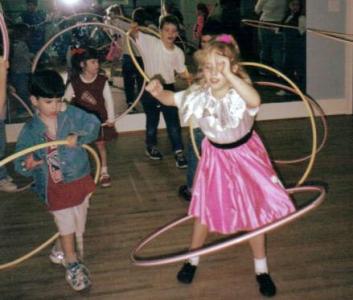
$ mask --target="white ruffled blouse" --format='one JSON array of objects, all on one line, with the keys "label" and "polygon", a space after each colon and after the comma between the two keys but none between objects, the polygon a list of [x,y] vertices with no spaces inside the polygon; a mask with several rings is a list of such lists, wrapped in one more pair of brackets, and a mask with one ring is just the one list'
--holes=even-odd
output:
[{"label": "white ruffled blouse", "polygon": [[258,107],[254,108],[247,108],[246,103],[234,89],[230,89],[228,93],[221,99],[216,99],[212,94],[210,89],[195,88],[191,88],[187,90],[175,93],[175,102],[182,116],[184,122],[195,121],[199,126],[205,135],[212,141],[216,143],[223,144],[232,143],[240,139],[250,131],[253,125],[255,116],[258,111]]}]

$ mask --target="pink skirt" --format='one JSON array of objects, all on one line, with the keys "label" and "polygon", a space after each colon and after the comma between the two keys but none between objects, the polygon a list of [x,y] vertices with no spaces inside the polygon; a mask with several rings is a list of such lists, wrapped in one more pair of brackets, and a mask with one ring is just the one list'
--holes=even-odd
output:
[{"label": "pink skirt", "polygon": [[263,143],[254,131],[249,141],[238,147],[231,149],[220,149],[213,146],[206,137],[202,143],[202,157],[198,165],[193,187],[192,199],[189,209],[189,214],[199,219],[202,224],[207,225],[208,230],[224,234],[234,233],[240,231],[250,231],[280,219],[294,212],[295,208],[288,194],[277,177]]}]

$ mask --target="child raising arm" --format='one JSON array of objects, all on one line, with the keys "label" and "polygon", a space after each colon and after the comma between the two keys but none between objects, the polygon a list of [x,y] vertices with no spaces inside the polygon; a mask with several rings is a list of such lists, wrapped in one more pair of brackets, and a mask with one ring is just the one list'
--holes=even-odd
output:
[{"label": "child raising arm", "polygon": [[[190,251],[202,247],[209,231],[224,234],[233,234],[238,232],[251,231],[283,218],[296,210],[287,193],[276,175],[266,150],[259,137],[253,128],[255,117],[258,111],[260,103],[260,96],[252,86],[248,76],[239,64],[238,53],[234,44],[229,40],[211,42],[204,50],[199,50],[196,54],[197,61],[202,70],[200,82],[185,91],[174,93],[164,90],[158,81],[153,80],[146,88],[153,96],[166,105],[174,105],[178,107],[185,123],[192,118],[199,126],[205,136],[202,142],[202,154],[193,183],[191,201],[188,214],[194,217],[194,228],[191,242]],[[259,290],[262,295],[270,297],[276,295],[276,288],[268,270],[265,245],[265,237],[263,233],[249,240],[254,259],[255,277],[259,285]],[[192,257],[186,262],[178,273],[177,278],[179,282],[188,284],[192,282],[200,257]]]}]

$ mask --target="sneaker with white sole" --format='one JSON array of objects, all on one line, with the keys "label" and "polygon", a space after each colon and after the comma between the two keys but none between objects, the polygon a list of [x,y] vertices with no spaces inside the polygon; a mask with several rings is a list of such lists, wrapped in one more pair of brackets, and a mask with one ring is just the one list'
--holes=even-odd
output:
[{"label": "sneaker with white sole", "polygon": [[12,182],[12,178],[8,176],[0,180],[0,191],[9,192],[13,192],[17,190],[17,185]]},{"label": "sneaker with white sole", "polygon": [[107,173],[102,173],[100,177],[100,183],[101,187],[106,188],[111,186],[111,178],[109,174]]},{"label": "sneaker with white sole", "polygon": [[84,290],[88,288],[92,285],[91,281],[89,277],[89,272],[87,268],[81,263],[79,262],[74,262],[76,263],[71,263],[67,265],[66,270],[66,274],[65,276],[66,280],[72,288],[72,289],[76,291],[80,291]]},{"label": "sneaker with white sole", "polygon": [[176,166],[179,168],[183,169],[187,168],[187,161],[182,150],[177,150],[176,152],[175,150],[175,154],[174,157],[175,155]]},{"label": "sneaker with white sole", "polygon": [[153,160],[160,160],[164,157],[163,156],[157,147],[153,146],[149,147],[147,147],[145,152],[148,157]]},{"label": "sneaker with white sole", "polygon": [[55,246],[52,249],[50,255],[49,253],[49,258],[52,263],[57,264],[65,265],[64,256],[64,254],[62,250],[57,250]]}]

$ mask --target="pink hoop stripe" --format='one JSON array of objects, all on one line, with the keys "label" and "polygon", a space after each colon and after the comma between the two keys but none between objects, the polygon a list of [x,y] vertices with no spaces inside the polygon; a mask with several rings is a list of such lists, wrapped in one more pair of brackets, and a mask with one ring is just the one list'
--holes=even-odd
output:
[{"label": "pink hoop stripe", "polygon": [[139,266],[154,266],[168,264],[184,260],[194,256],[199,256],[213,253],[249,240],[250,239],[261,234],[271,231],[278,228],[299,218],[320,205],[324,200],[326,193],[324,187],[314,186],[306,186],[302,187],[298,187],[287,189],[290,194],[301,192],[319,192],[319,194],[314,201],[285,218],[240,236],[233,238],[195,250],[179,253],[167,254],[156,257],[142,257],[138,256],[138,252],[145,246],[157,237],[174,227],[187,221],[193,218],[190,216],[185,216],[169,223],[151,234],[145,238],[135,247],[131,253],[130,258],[133,264]]}]

